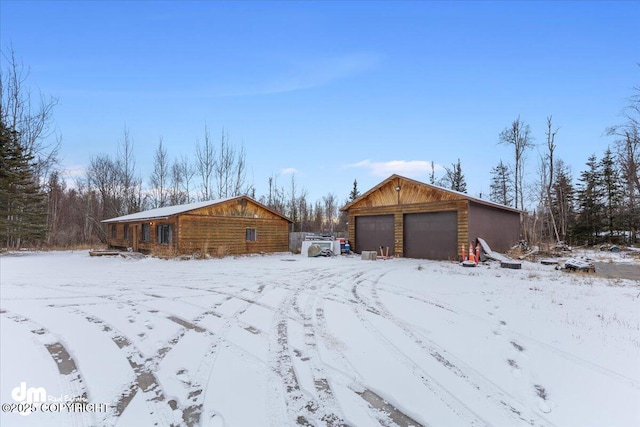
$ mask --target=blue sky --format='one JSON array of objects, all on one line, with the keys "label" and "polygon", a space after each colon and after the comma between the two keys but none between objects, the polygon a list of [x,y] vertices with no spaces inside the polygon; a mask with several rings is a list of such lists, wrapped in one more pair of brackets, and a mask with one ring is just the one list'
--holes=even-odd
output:
[{"label": "blue sky", "polygon": [[[0,6],[0,38],[3,51],[12,46],[17,56],[30,68],[29,86],[60,99],[54,115],[57,131],[62,137],[62,164],[70,171],[83,169],[96,154],[115,154],[126,125],[134,142],[139,175],[147,181],[152,169],[153,155],[162,136],[171,159],[183,155],[194,157],[196,140],[203,141],[205,122],[216,140],[224,128],[232,144],[245,146],[248,167],[247,180],[256,187],[258,196],[266,193],[268,176],[278,176],[278,184],[288,188],[293,172],[299,189],[305,188],[312,202],[331,192],[344,201],[356,179],[362,192],[394,173],[428,182],[430,161],[446,167],[460,159],[470,195],[489,192],[490,170],[501,160],[512,162],[511,148],[498,144],[499,133],[518,116],[528,124],[541,151],[545,142],[546,117],[551,115],[558,128],[556,155],[571,165],[576,178],[592,152],[600,157],[612,139],[604,134],[606,127],[620,122],[622,109],[640,81],[640,2],[127,2],[1,1]],[[536,179],[538,148],[530,152],[525,172],[530,182]]]}]

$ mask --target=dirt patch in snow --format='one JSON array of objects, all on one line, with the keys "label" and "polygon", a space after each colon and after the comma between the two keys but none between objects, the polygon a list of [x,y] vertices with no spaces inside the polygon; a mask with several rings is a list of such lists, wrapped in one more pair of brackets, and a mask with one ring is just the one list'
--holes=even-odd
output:
[{"label": "dirt patch in snow", "polygon": [[595,264],[597,276],[613,279],[623,279],[636,280],[640,281],[640,264],[618,263],[596,262]]}]

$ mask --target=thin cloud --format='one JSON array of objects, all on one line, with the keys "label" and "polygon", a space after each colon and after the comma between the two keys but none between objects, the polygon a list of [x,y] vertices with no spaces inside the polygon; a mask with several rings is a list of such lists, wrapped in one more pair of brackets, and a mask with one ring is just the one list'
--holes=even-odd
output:
[{"label": "thin cloud", "polygon": [[86,166],[80,165],[72,165],[74,166],[69,166],[65,168],[62,172],[62,176],[68,179],[73,179],[75,178],[84,177],[86,174],[87,169]]},{"label": "thin cloud", "polygon": [[311,59],[294,60],[284,64],[276,58],[266,65],[262,73],[257,74],[259,80],[254,80],[255,74],[250,79],[239,77],[226,80],[223,87],[214,85],[207,88],[175,90],[159,89],[146,89],[129,88],[125,90],[111,89],[107,90],[94,88],[80,89],[61,89],[57,91],[67,96],[102,97],[118,98],[135,96],[154,99],[163,98],[196,98],[229,97],[267,95],[306,90],[329,85],[334,82],[364,73],[376,67],[381,62],[381,58],[378,54],[366,53],[353,53],[344,55]]},{"label": "thin cloud", "polygon": [[[369,170],[370,175],[378,177],[386,177],[393,174],[397,174],[409,177],[419,177],[429,175],[432,171],[432,165],[431,161],[419,160],[394,160],[383,162],[373,162],[369,159],[344,166],[347,168],[361,168]],[[439,172],[444,170],[443,166],[433,163],[434,172]]]},{"label": "thin cloud", "polygon": [[216,96],[233,96],[266,95],[305,90],[328,85],[333,82],[363,73],[377,66],[381,59],[378,55],[367,53],[354,53],[345,55],[309,60],[298,60],[287,65],[285,70],[280,71],[280,75],[268,76],[263,82],[257,83],[242,84],[242,88],[229,88],[228,83],[225,89],[216,92]]},{"label": "thin cloud", "polygon": [[344,79],[364,72],[373,68],[381,61],[377,55],[362,53],[353,54],[320,59],[319,60],[299,62],[292,67],[288,76],[272,82],[265,87],[263,93],[277,93],[308,89],[327,85],[334,81]]},{"label": "thin cloud", "polygon": [[61,179],[65,182],[67,188],[76,188],[76,184],[78,179],[82,179],[86,176],[87,168],[84,166],[76,165],[72,165],[74,166],[69,166],[63,169],[60,174]]},{"label": "thin cloud", "polygon": [[288,168],[285,168],[280,171],[280,174],[284,175],[289,174],[295,174],[300,172],[295,168],[291,167]]}]

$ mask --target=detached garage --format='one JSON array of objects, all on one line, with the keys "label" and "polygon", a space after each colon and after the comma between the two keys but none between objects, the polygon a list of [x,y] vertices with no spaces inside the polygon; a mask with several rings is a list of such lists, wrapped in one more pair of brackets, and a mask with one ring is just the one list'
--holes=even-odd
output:
[{"label": "detached garage", "polygon": [[485,239],[495,251],[504,252],[518,242],[520,234],[520,211],[515,209],[428,184],[423,183],[397,175],[393,175],[341,209],[348,213],[349,237],[355,252],[376,251],[381,247],[389,249],[390,254],[403,257],[444,260],[457,260],[462,243],[467,245],[478,237]]}]

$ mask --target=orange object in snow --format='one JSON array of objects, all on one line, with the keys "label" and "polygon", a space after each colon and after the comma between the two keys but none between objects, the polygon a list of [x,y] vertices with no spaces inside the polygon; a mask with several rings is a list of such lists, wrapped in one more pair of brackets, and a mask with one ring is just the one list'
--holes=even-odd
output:
[{"label": "orange object in snow", "polygon": [[474,250],[473,252],[473,247],[472,243],[469,243],[469,261],[473,262],[477,262],[475,260]]},{"label": "orange object in snow", "polygon": [[462,244],[461,247],[461,260],[462,262],[466,261],[466,255],[465,248],[465,244]]},{"label": "orange object in snow", "polygon": [[479,241],[476,245],[476,252],[475,250],[476,256],[476,264],[479,263],[480,259],[480,246]]}]

